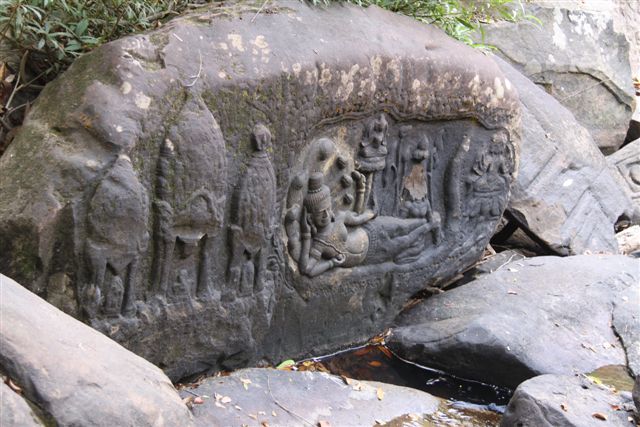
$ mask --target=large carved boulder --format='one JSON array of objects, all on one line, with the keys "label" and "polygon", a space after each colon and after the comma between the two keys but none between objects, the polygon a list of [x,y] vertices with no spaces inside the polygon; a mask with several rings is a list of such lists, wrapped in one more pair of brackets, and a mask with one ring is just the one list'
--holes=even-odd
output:
[{"label": "large carved boulder", "polygon": [[[568,2],[557,2],[555,8],[553,2],[538,2],[542,5],[528,5],[526,11],[540,20],[540,24],[524,21],[515,23],[499,22],[485,28],[485,42],[496,47],[499,55],[554,97],[574,114],[579,123],[587,129],[598,146],[606,153],[610,153],[619,147],[624,140],[634,103],[629,51],[630,45],[618,23],[622,10],[593,11],[577,10]],[[601,4],[607,2],[588,2]]]},{"label": "large carved boulder", "polygon": [[438,30],[375,8],[340,6],[313,9],[300,2],[269,3],[264,9],[235,5],[207,9],[174,21],[153,32],[112,42],[79,59],[65,75],[46,88],[8,152],[0,160],[0,270],[166,370],[174,378],[205,369],[233,368],[254,361],[325,351],[368,338],[390,322],[411,295],[428,285],[439,285],[469,266],[480,256],[505,206],[515,170],[519,107],[513,88],[489,57],[451,40]]}]

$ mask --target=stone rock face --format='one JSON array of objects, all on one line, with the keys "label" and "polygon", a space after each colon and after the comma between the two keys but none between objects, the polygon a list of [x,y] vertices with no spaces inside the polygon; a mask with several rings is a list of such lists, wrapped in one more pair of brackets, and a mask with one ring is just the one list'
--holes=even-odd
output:
[{"label": "stone rock face", "polygon": [[23,398],[13,391],[3,382],[0,385],[0,425],[5,426],[23,426],[25,427],[40,426],[44,425],[39,419]]},{"label": "stone rock face", "polygon": [[[167,377],[158,368],[87,326],[60,311],[7,277],[0,275],[0,307],[2,315],[2,327],[0,331],[0,368],[23,389],[24,396],[59,426],[112,426],[116,425],[157,426],[192,426],[191,416]],[[23,417],[26,426],[30,417],[16,404],[16,411],[5,413],[4,390],[2,418],[13,415]]]},{"label": "stone rock face", "polygon": [[629,413],[622,408],[629,400],[607,388],[593,383],[587,379],[573,376],[547,375],[542,375],[529,380],[521,384],[516,390],[508,406],[500,425],[504,427],[580,427],[604,425],[609,426],[630,426]]},{"label": "stone rock face", "polygon": [[[375,382],[351,380],[349,385],[340,377],[318,372],[299,372],[268,369],[244,369],[223,377],[215,377],[208,379],[192,391],[201,396],[221,396],[217,399],[205,399],[203,404],[193,406],[193,413],[196,426],[228,426],[237,425],[260,426],[264,425],[293,426],[323,425],[322,421],[331,426],[361,426],[383,424],[403,415],[412,414],[417,416],[435,413],[440,403],[439,399],[419,390]],[[182,396],[187,397],[192,394],[183,391]]]},{"label": "stone rock face", "polygon": [[553,257],[538,257],[507,264],[500,269],[473,282],[427,299],[401,315],[387,344],[403,358],[431,367],[442,369],[462,377],[512,387],[533,376],[550,373],[559,374],[587,373],[606,365],[625,365],[628,357],[630,369],[638,360],[634,348],[638,343],[637,336],[640,323],[637,302],[640,298],[640,260],[619,256],[593,256]]},{"label": "stone rock face", "polygon": [[612,14],[529,5],[526,12],[537,17],[543,24],[539,25],[526,21],[516,23],[500,22],[493,24],[486,29],[485,42],[497,47],[499,55],[537,84],[543,87],[573,113],[578,121],[588,129],[597,145],[605,152],[613,152],[624,140],[633,107],[633,89],[631,85],[631,70],[629,60],[629,43],[623,34],[615,30]]},{"label": "stone rock face", "polygon": [[390,322],[410,296],[426,285],[436,285],[466,268],[480,256],[505,206],[517,159],[515,148],[519,115],[516,93],[491,59],[446,37],[440,31],[379,9],[342,6],[311,8],[301,2],[271,2],[261,11],[246,5],[221,6],[173,21],[157,31],[112,42],[81,58],[63,77],[47,87],[0,163],[0,270],[159,366],[174,379],[200,370],[238,367],[265,357],[274,360],[307,352],[317,353],[372,336]]},{"label": "stone rock face", "polygon": [[608,161],[619,173],[630,190],[636,209],[640,210],[640,138],[624,147],[612,155],[607,156]]},{"label": "stone rock face", "polygon": [[518,222],[552,250],[562,256],[588,252],[618,253],[614,229],[616,222],[623,216],[637,220],[640,216],[629,192],[617,173],[610,169],[605,158],[597,148],[588,132],[576,122],[572,114],[554,99],[502,60],[496,59],[506,76],[518,90],[523,112],[523,128],[520,169],[509,203],[508,211]]}]

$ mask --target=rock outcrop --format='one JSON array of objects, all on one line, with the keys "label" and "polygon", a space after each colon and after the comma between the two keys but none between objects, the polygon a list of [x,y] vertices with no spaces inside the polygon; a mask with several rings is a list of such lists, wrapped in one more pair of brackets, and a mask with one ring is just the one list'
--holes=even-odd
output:
[{"label": "rock outcrop", "polygon": [[[96,331],[67,315],[5,276],[0,275],[0,310],[2,317],[0,332],[0,369],[22,389],[24,397],[41,411],[44,425],[75,426],[192,426],[191,415],[171,383],[161,370]],[[2,425],[36,425],[38,421],[31,422],[31,411],[20,397],[3,385],[2,392]]]},{"label": "rock outcrop", "polygon": [[640,220],[640,214],[629,190],[616,171],[612,170],[584,127],[578,124],[571,113],[552,97],[502,60],[496,59],[506,76],[518,91],[523,113],[523,128],[520,169],[509,202],[508,211],[523,228],[558,255],[569,255],[587,253],[619,253],[615,234],[615,224],[622,218]]},{"label": "rock outcrop", "polygon": [[613,152],[624,140],[633,107],[633,90],[630,79],[629,44],[624,33],[616,31],[612,13],[593,12],[584,10],[572,10],[565,1],[560,7],[547,7],[550,5],[527,5],[526,12],[541,20],[541,24],[524,20],[516,23],[500,21],[485,28],[484,42],[496,47],[499,55],[537,84],[541,86],[574,114],[577,120],[588,129],[597,145],[607,154]]},{"label": "rock outcrop", "polygon": [[638,365],[638,335],[640,322],[637,303],[640,299],[640,260],[622,256],[539,257],[511,262],[473,282],[427,299],[401,315],[387,344],[402,357],[426,366],[442,369],[462,377],[513,388],[525,380],[541,374],[561,374],[588,373],[607,365],[628,365],[634,372]]},{"label": "rock outcrop", "polygon": [[208,378],[196,388],[182,393],[185,398],[194,395],[205,396],[202,404],[194,405],[193,414],[197,426],[230,426],[234,425],[261,426],[267,425],[280,426],[362,426],[384,424],[404,415],[410,415],[420,420],[423,415],[434,414],[439,408],[441,400],[419,390],[375,382],[350,380],[320,372],[299,372],[256,368],[237,371],[228,376]]},{"label": "rock outcrop", "polygon": [[486,245],[506,204],[516,165],[519,109],[514,89],[490,58],[447,37],[441,31],[379,9],[340,5],[314,9],[299,1],[269,2],[263,10],[244,3],[214,6],[175,20],[154,31],[112,42],[80,58],[64,75],[45,89],[9,149],[0,159],[0,270],[164,369],[173,378],[208,369],[235,368],[265,358],[271,360],[327,351],[372,336],[390,323],[411,295],[424,287],[446,281],[475,262]]},{"label": "rock outcrop", "polygon": [[631,425],[630,420],[631,414],[624,408],[630,403],[628,399],[608,388],[594,383],[583,377],[551,375],[542,375],[529,380],[521,384],[516,390],[509,404],[501,423],[501,427],[581,427],[602,425],[623,427]]}]

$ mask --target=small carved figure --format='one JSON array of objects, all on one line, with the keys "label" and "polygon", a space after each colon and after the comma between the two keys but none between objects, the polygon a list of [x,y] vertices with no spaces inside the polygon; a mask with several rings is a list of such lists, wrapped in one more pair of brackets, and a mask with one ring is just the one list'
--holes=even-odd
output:
[{"label": "small carved figure", "polygon": [[501,132],[493,136],[488,148],[477,157],[472,168],[471,173],[466,180],[469,187],[468,198],[469,202],[466,215],[471,218],[475,217],[488,219],[500,216],[504,207],[505,199],[509,183],[509,173],[505,159],[505,145],[507,141],[505,134]]},{"label": "small carved figure", "polygon": [[[366,181],[364,196],[361,204],[356,204],[356,212],[362,213],[368,204],[372,191],[374,177],[376,172],[384,170],[386,162],[386,157],[388,153],[385,140],[388,127],[388,123],[383,113],[377,119],[373,120],[367,124],[360,147],[356,163],[356,167],[358,171],[365,175]],[[375,194],[370,203],[375,207],[376,203]]]},{"label": "small carved figure", "polygon": [[254,128],[251,138],[253,152],[247,166],[247,170],[241,179],[237,194],[237,202],[232,213],[232,223],[230,227],[230,235],[232,252],[229,262],[229,272],[233,283],[233,287],[240,290],[241,296],[251,293],[254,288],[262,288],[259,282],[261,273],[265,270],[266,254],[263,253],[273,232],[273,224],[276,213],[276,182],[275,173],[267,152],[271,145],[271,133],[264,125],[258,124]]}]

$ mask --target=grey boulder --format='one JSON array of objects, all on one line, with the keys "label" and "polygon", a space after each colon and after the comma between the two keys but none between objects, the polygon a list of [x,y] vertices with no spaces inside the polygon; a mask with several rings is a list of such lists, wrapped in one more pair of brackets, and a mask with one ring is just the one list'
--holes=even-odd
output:
[{"label": "grey boulder", "polygon": [[318,425],[341,426],[362,426],[383,424],[404,415],[420,416],[438,411],[440,400],[422,391],[376,382],[350,380],[320,372],[299,372],[282,370],[253,368],[237,371],[228,376],[209,378],[196,388],[180,393],[186,398],[195,394],[200,396],[204,402],[193,407],[195,421],[197,426],[265,426],[314,426]]},{"label": "grey boulder", "polygon": [[617,31],[611,14],[558,7],[546,7],[542,5],[527,5],[526,11],[541,20],[541,26],[525,20],[515,23],[503,21],[492,24],[485,29],[485,42],[496,47],[499,55],[554,97],[574,114],[578,122],[588,129],[597,145],[605,152],[610,153],[620,146],[624,140],[633,105],[633,92],[630,79],[629,44],[624,33]]},{"label": "grey boulder", "polygon": [[621,217],[636,221],[640,218],[637,207],[627,186],[616,171],[612,170],[587,130],[577,122],[569,110],[504,61],[496,59],[506,76],[518,91],[523,113],[523,130],[520,154],[520,169],[507,209],[510,215],[524,228],[555,253],[562,255],[589,253],[618,253],[618,245],[615,237],[614,226]]},{"label": "grey boulder", "polygon": [[0,425],[5,426],[19,426],[23,427],[42,426],[44,425],[24,399],[3,382],[0,382]]},{"label": "grey boulder", "polygon": [[[191,415],[168,379],[161,370],[94,330],[60,311],[7,277],[0,275],[0,310],[2,317],[0,332],[0,368],[24,391],[24,397],[37,406],[42,413],[60,426],[188,426],[192,424]],[[9,399],[11,391],[3,392],[3,417],[11,415],[5,413],[5,396]]]},{"label": "grey boulder", "polygon": [[625,409],[630,402],[623,394],[619,394],[604,386],[596,384],[584,377],[551,375],[542,375],[529,380],[521,384],[516,390],[508,406],[501,423],[501,427],[565,427],[630,426],[630,413]]},{"label": "grey boulder", "polygon": [[636,346],[640,315],[638,311],[640,272],[640,260],[621,256],[541,257],[512,262],[473,282],[427,299],[401,315],[388,342],[389,347],[404,358],[428,366],[445,370],[459,376],[514,388],[526,379],[546,373],[562,374],[587,373],[606,365],[625,365],[629,357],[629,367],[634,368],[638,363]]}]

